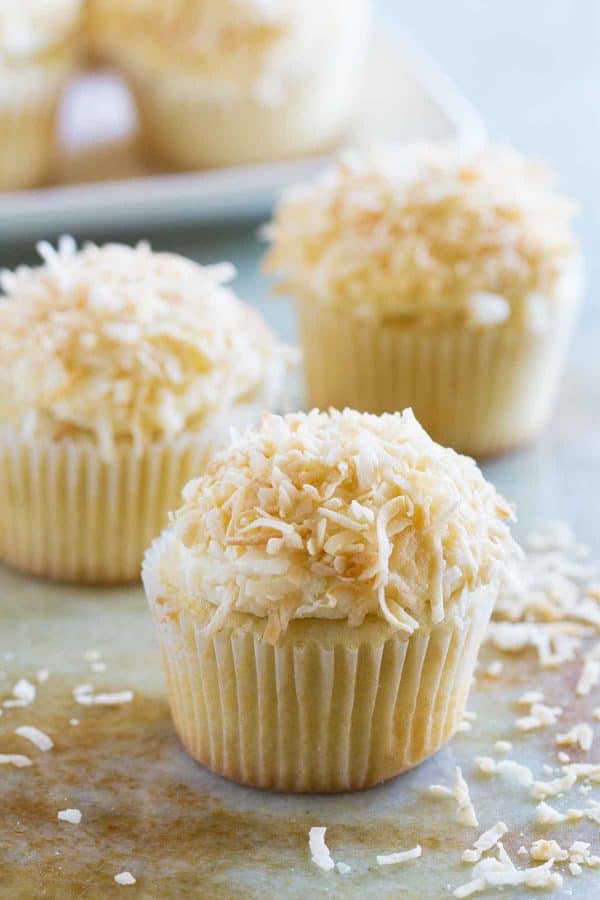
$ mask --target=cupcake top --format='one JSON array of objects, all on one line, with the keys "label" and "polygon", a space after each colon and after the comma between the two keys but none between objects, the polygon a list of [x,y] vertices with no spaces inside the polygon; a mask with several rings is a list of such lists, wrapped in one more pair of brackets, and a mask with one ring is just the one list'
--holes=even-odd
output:
[{"label": "cupcake top", "polygon": [[0,56],[4,55],[15,58],[32,56],[45,51],[69,37],[78,22],[81,10],[81,0],[0,0]]},{"label": "cupcake top", "polygon": [[361,624],[367,615],[378,617],[408,635],[420,628],[427,630],[446,618],[463,613],[468,591],[500,581],[507,561],[518,552],[505,521],[513,516],[512,509],[485,480],[473,461],[433,442],[409,411],[376,416],[348,410],[264,416],[260,425],[248,431],[214,459],[203,476],[185,486],[183,506],[174,514],[171,528],[158,546],[160,580],[175,587],[188,604],[203,600],[217,606],[208,628],[217,631],[234,611],[269,617],[264,637],[273,642],[294,618],[346,619],[351,626]]},{"label": "cupcake top", "polygon": [[365,16],[366,0],[330,0],[325,4],[309,0],[136,0],[126,3],[121,0],[92,0],[90,22],[93,38],[100,46],[117,53],[125,66],[158,68],[168,65],[170,78],[164,89],[181,89],[182,85],[172,79],[177,73],[194,75],[193,90],[225,97],[249,91],[267,104],[281,102],[292,85],[320,62],[325,52],[331,53],[342,29],[351,17]]},{"label": "cupcake top", "polygon": [[82,436],[94,439],[105,456],[110,456],[118,440],[132,441],[138,451],[145,442],[200,428],[208,416],[247,401],[269,405],[272,393],[278,396],[288,356],[259,316],[222,284],[235,273],[231,264],[204,267],[177,255],[152,252],[147,243],[132,247],[116,244],[99,247],[89,243],[79,253],[72,238],[62,238],[56,251],[44,242],[37,247],[45,262],[38,268],[21,267],[0,277],[5,296],[0,298],[0,422],[16,425],[32,435],[41,434],[57,439]]},{"label": "cupcake top", "polygon": [[542,306],[554,304],[563,278],[573,274],[578,257],[571,227],[572,204],[552,192],[547,169],[507,148],[470,149],[453,145],[415,145],[403,151],[344,156],[319,182],[286,194],[267,233],[272,243],[265,267],[281,277],[282,287],[317,303],[331,304],[355,314],[422,321],[454,320],[458,323],[493,324],[510,319],[519,324],[533,324]]}]

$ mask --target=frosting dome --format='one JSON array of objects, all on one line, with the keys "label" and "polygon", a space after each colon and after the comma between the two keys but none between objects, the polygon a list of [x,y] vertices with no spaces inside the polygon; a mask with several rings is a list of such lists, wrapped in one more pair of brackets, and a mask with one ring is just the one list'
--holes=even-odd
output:
[{"label": "frosting dome", "polygon": [[484,478],[473,461],[433,442],[409,411],[379,417],[348,410],[323,413],[315,411],[284,416],[265,415],[260,423],[215,457],[204,475],[184,488],[184,505],[175,513],[160,566],[165,583],[176,583],[183,596],[217,605],[209,627],[216,631],[235,610],[268,617],[266,639],[275,640],[293,617],[346,618],[351,626],[360,624],[368,614],[381,617],[394,628],[409,634],[419,628],[429,628],[460,610],[467,592],[498,581],[508,560],[518,552],[506,523],[513,511]]},{"label": "frosting dome", "polygon": [[422,319],[445,317],[484,324],[512,317],[527,321],[535,315],[538,299],[551,302],[563,275],[578,257],[570,224],[573,204],[551,192],[547,170],[507,148],[468,149],[452,145],[418,145],[396,152],[347,155],[317,183],[287,193],[267,233],[273,243],[265,267],[280,276],[283,288],[299,291],[316,302],[329,303],[360,314]]},{"label": "frosting dome", "polygon": [[110,456],[115,440],[127,439],[139,449],[144,441],[172,436],[201,425],[209,414],[248,401],[269,403],[279,392],[286,366],[286,352],[254,310],[237,299],[223,284],[235,272],[229,263],[206,268],[175,254],[153,253],[147,243],[132,247],[112,243],[102,247],[88,244],[79,253],[71,238],[62,238],[57,251],[44,242],[38,246],[45,264],[37,268],[21,267],[14,272],[3,272],[1,282],[6,296],[0,299],[0,355],[3,361],[0,390],[0,421],[16,424],[34,434],[39,432],[57,437],[83,434],[94,437],[104,454]]}]

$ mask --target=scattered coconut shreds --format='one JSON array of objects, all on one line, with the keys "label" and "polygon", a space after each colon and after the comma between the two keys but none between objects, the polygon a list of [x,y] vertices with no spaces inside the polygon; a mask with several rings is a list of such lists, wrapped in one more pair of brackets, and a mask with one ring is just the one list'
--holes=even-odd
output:
[{"label": "scattered coconut shreds", "polygon": [[32,761],[26,756],[18,754],[0,754],[0,765],[11,765],[18,768],[26,767],[32,765]]},{"label": "scattered coconut shreds", "polygon": [[76,718],[72,718],[69,720],[69,724],[72,726],[77,726],[80,724],[80,720]]},{"label": "scattered coconut shreds", "polygon": [[83,656],[86,661],[92,662],[96,661],[100,659],[102,655],[101,651],[97,649],[89,649],[84,652]]},{"label": "scattered coconut shreds", "polygon": [[576,686],[576,694],[579,696],[586,696],[590,694],[591,690],[600,683],[600,660],[592,658],[585,658],[582,671]]},{"label": "scattered coconut shreds", "polygon": [[420,845],[416,845],[415,847],[406,851],[402,851],[386,855],[377,855],[377,864],[381,866],[401,864],[402,863],[419,858],[422,854],[422,849]]},{"label": "scattered coconut shreds", "polygon": [[36,680],[41,684],[45,683],[48,681],[50,673],[47,669],[40,669],[36,674]]},{"label": "scattered coconut shreds", "polygon": [[538,804],[536,808],[536,823],[543,826],[558,824],[565,822],[569,816],[562,814],[548,804],[543,801]]},{"label": "scattered coconut shreds", "polygon": [[562,771],[565,773],[571,773],[575,775],[577,779],[584,778],[596,783],[600,783],[600,763],[570,763],[562,767]]},{"label": "scattered coconut shreds", "polygon": [[508,829],[505,823],[499,822],[494,826],[482,833],[478,839],[473,843],[473,849],[464,850],[462,857],[462,862],[474,863],[478,862],[484,853],[496,846]]},{"label": "scattered coconut shreds", "polygon": [[516,704],[520,706],[531,706],[537,703],[543,703],[544,699],[544,693],[540,690],[529,690],[524,693],[516,700]]},{"label": "scattered coconut shreds", "polygon": [[46,752],[52,749],[54,744],[50,737],[35,726],[23,725],[25,726],[20,726],[15,729],[16,734],[28,740],[36,746],[41,752]]},{"label": "scattered coconut shreds", "polygon": [[530,851],[531,858],[536,861],[547,861],[553,858],[556,862],[565,861],[569,858],[568,851],[560,847],[556,840],[552,839],[551,840],[539,839],[532,844]]},{"label": "scattered coconut shreds", "polygon": [[561,888],[563,881],[562,876],[558,873],[551,871],[554,861],[550,860],[542,865],[526,869],[517,869],[505,852],[501,852],[498,859],[491,857],[482,860],[474,866],[473,871],[474,878],[469,882],[460,886],[454,890],[453,895],[458,898],[465,898],[484,891],[489,887],[518,886],[524,886],[532,889],[547,890],[555,890]]},{"label": "scattered coconut shreds", "polygon": [[559,751],[557,754],[557,757],[560,763],[568,763],[570,762],[570,758],[568,754],[563,751]]},{"label": "scattered coconut shreds", "polygon": [[122,886],[135,885],[136,881],[135,877],[128,871],[124,871],[114,876],[114,879],[116,883]]},{"label": "scattered coconut shreds", "polygon": [[514,726],[521,731],[529,731],[556,724],[558,718],[562,713],[562,708],[558,706],[554,707],[550,707],[540,703],[534,703],[531,707],[529,715],[517,719]]},{"label": "scattered coconut shreds", "polygon": [[583,870],[579,864],[572,862],[570,862],[568,866],[569,870],[572,875],[577,876],[581,874]]},{"label": "scattered coconut shreds", "polygon": [[58,811],[57,818],[61,821],[76,825],[80,824],[82,817],[81,811],[77,809],[70,808]]},{"label": "scattered coconut shreds", "polygon": [[329,871],[333,869],[335,865],[325,841],[326,827],[312,827],[309,832],[309,846],[312,862],[318,867],[324,871]]},{"label": "scattered coconut shreds", "polygon": [[91,663],[91,670],[95,673],[103,673],[107,671],[107,666],[105,662],[99,661],[95,661]]},{"label": "scattered coconut shreds", "polygon": [[336,868],[339,873],[343,875],[348,874],[352,871],[351,866],[343,862],[336,862]]},{"label": "scattered coconut shreds", "polygon": [[474,807],[471,800],[468,786],[462,774],[460,767],[456,767],[456,772],[455,795],[457,803],[457,821],[462,825],[466,827],[478,827],[478,822]]},{"label": "scattered coconut shreds", "polygon": [[511,751],[513,746],[511,742],[506,740],[497,740],[494,745],[494,750],[498,753],[503,754]]},{"label": "scattered coconut shreds", "polygon": [[13,699],[4,700],[3,705],[6,708],[11,708],[24,707],[29,705],[35,700],[36,694],[36,689],[34,685],[25,678],[22,678],[17,681],[12,690]]},{"label": "scattered coconut shreds", "polygon": [[539,800],[543,800],[549,797],[555,797],[570,790],[577,780],[575,773],[568,773],[563,776],[552,780],[548,782],[534,781],[531,787],[530,794],[533,799]]},{"label": "scattered coconut shreds", "polygon": [[578,746],[582,751],[587,752],[590,750],[593,742],[593,731],[591,727],[587,722],[575,724],[568,732],[556,734],[555,743],[560,746]]},{"label": "scattered coconut shreds", "polygon": [[533,773],[529,768],[513,760],[502,760],[498,762],[490,757],[476,757],[474,761],[476,768],[482,775],[489,776],[498,774],[507,776],[507,778],[519,787],[528,787],[532,785],[533,781]]},{"label": "scattered coconut shreds", "polygon": [[455,794],[451,789],[444,785],[431,784],[428,789],[431,796],[439,798],[454,798]]},{"label": "scattered coconut shreds", "polygon": [[468,721],[464,720],[459,723],[459,725],[457,729],[457,733],[471,732],[473,725]]},{"label": "scattered coconut shreds", "polygon": [[94,694],[92,686],[87,684],[76,686],[73,691],[73,696],[76,702],[83,706],[100,705],[118,705],[128,703],[132,701],[134,697],[134,692],[130,690],[110,693],[102,693]]}]

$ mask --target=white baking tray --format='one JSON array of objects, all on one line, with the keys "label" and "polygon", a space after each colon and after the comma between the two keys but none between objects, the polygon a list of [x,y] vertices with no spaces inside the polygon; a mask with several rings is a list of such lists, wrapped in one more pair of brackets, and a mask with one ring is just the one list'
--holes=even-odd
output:
[{"label": "white baking tray", "polygon": [[[329,160],[324,156],[182,174],[155,173],[146,168],[137,147],[135,110],[124,85],[112,72],[98,71],[82,75],[69,88],[61,111],[60,132],[63,149],[61,171],[56,185],[42,189],[0,193],[0,240],[21,239],[65,231],[113,232],[143,225],[144,229],[182,224],[205,224],[267,215],[278,192],[292,182],[308,178]],[[408,35],[395,28],[392,37],[383,34],[381,24],[375,37],[365,72],[364,91],[351,144],[375,143],[379,140],[404,142],[415,139],[457,139],[476,143],[485,140],[483,121],[452,82]]]}]

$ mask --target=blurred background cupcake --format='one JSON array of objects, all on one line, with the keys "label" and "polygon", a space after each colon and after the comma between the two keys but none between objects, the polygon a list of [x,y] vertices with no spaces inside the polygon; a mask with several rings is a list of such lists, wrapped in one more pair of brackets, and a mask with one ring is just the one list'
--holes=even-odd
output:
[{"label": "blurred background cupcake", "polygon": [[0,309],[0,486],[0,559],[32,573],[59,579],[105,582],[137,579],[144,550],[166,523],[168,511],[177,505],[183,484],[201,472],[211,452],[228,438],[230,425],[246,426],[281,399],[288,355],[258,315],[221,284],[234,274],[229,264],[205,268],[177,255],[152,252],[148,245],[87,245],[79,253],[71,239],[62,238],[57,251],[42,242],[43,266],[3,273]]},{"label": "blurred background cupcake", "polygon": [[205,475],[185,487],[183,506],[145,557],[143,579],[159,637],[176,729],[192,756],[221,775],[258,787],[297,792],[330,792],[365,788],[416,765],[454,735],[462,719],[477,655],[499,589],[517,550],[506,524],[513,512],[472,461],[434,443],[409,412],[379,417],[347,411],[266,417],[213,459]]},{"label": "blurred background cupcake", "polygon": [[118,0],[91,0],[88,19],[90,38],[95,54],[115,63],[126,76],[137,100],[145,143],[151,154],[174,167],[188,169],[261,161],[317,151],[335,144],[344,134],[354,108],[369,31],[368,0],[333,0],[325,4],[312,0],[140,0],[126,4]]},{"label": "blurred background cupcake", "polygon": [[267,232],[272,242],[265,267],[279,277],[281,289],[295,296],[304,351],[309,404],[323,408],[348,406],[377,413],[411,407],[435,440],[466,453],[483,456],[510,448],[532,438],[550,414],[581,295],[581,257],[571,229],[572,204],[552,192],[546,169],[506,148],[467,149],[452,145],[419,145],[397,152],[346,156],[321,181],[286,194]]},{"label": "blurred background cupcake", "polygon": [[52,164],[55,141],[55,116],[62,90],[77,61],[81,5],[80,0],[0,0],[0,191],[33,186],[45,178]]}]

